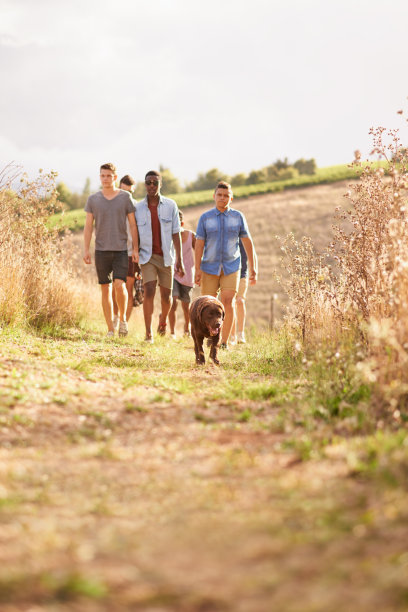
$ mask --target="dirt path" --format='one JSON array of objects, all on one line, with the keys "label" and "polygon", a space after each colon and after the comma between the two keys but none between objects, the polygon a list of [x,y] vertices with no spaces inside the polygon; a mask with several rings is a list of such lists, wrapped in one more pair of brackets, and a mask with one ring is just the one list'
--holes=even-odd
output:
[{"label": "dirt path", "polygon": [[[355,478],[346,451],[338,451],[338,442],[317,453],[320,441],[334,432],[322,423],[313,433],[304,416],[305,381],[278,381],[254,362],[261,346],[243,347],[223,356],[223,367],[193,368],[193,351],[187,339],[173,344],[166,338],[146,348],[137,333],[124,341],[107,342],[97,333],[72,331],[63,339],[36,338],[28,335],[12,336],[3,331],[0,348],[0,610],[5,611],[79,610],[230,611],[369,611],[375,606],[385,612],[406,609],[405,556],[407,538],[406,493],[395,490],[383,495],[368,481]],[[306,460],[307,442],[316,448],[315,459]]]}]

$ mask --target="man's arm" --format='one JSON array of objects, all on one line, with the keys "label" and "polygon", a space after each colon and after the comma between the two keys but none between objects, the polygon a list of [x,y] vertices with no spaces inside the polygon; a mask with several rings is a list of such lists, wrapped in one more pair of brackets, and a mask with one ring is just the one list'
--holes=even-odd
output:
[{"label": "man's arm", "polygon": [[202,272],[200,266],[205,244],[204,239],[196,238],[195,245],[195,283],[199,286],[201,283]]},{"label": "man's arm", "polygon": [[135,218],[135,214],[133,212],[128,214],[128,218],[130,230],[132,238],[132,260],[135,264],[139,262],[139,247],[138,232]]},{"label": "man's arm", "polygon": [[175,269],[180,276],[184,276],[185,272],[183,260],[182,255],[182,245],[180,232],[172,234],[173,242],[176,254],[176,258]]},{"label": "man's arm", "polygon": [[253,242],[250,236],[241,237],[242,243],[244,247],[248,259],[249,279],[249,285],[256,285],[257,275],[257,258],[253,243]]},{"label": "man's arm", "polygon": [[92,234],[93,228],[93,224],[94,218],[92,213],[88,212],[87,211],[85,224],[84,229],[84,254],[83,259],[86,264],[91,264],[91,256],[89,251]]}]

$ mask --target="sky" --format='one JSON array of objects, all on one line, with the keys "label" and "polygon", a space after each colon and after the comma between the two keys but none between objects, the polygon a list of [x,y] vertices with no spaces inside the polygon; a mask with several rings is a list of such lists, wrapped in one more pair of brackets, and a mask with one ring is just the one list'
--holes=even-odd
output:
[{"label": "sky", "polygon": [[279,159],[315,158],[319,167],[350,162],[357,148],[367,157],[371,149],[370,127],[400,128],[403,141],[406,137],[407,121],[396,111],[407,109],[408,3],[404,0],[207,0],[114,0],[0,0],[0,170],[12,161],[34,177],[40,168],[56,171],[72,191],[81,191],[88,176],[95,191],[99,186],[99,166],[109,161],[117,165],[119,175],[129,173],[139,182],[147,171],[163,166],[173,171],[182,184],[215,167],[230,175],[267,166]]}]

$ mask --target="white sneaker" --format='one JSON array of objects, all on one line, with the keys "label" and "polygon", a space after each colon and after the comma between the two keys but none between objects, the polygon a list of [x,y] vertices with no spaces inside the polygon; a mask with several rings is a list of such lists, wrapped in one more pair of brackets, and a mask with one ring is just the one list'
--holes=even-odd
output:
[{"label": "white sneaker", "polygon": [[145,343],[152,344],[154,343],[153,337],[151,336],[146,336],[144,340]]},{"label": "white sneaker", "polygon": [[118,315],[114,315],[113,320],[113,327],[116,332],[118,329],[120,320]]},{"label": "white sneaker", "polygon": [[237,336],[237,340],[238,344],[241,344],[246,343],[245,335],[244,332],[238,332]]},{"label": "white sneaker", "polygon": [[119,336],[124,337],[128,335],[128,325],[126,321],[120,321],[119,324]]},{"label": "white sneaker", "polygon": [[173,340],[176,340],[176,334],[174,333],[175,334],[170,334],[170,338]]},{"label": "white sneaker", "polygon": [[236,336],[231,336],[233,337],[230,337],[229,341],[228,341],[230,345],[234,345],[237,344],[237,340]]}]

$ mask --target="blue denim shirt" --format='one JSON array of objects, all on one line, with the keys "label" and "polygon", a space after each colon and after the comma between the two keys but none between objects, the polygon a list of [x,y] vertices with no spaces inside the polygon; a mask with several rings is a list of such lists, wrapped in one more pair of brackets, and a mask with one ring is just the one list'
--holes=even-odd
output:
[{"label": "blue denim shirt", "polygon": [[224,212],[220,212],[216,207],[202,214],[198,222],[196,237],[198,239],[204,240],[204,249],[200,268],[208,274],[220,275],[222,269],[225,275],[231,274],[237,271],[241,265],[241,259],[239,245],[239,238],[249,236],[249,231],[245,217],[241,212],[231,208]]},{"label": "blue denim shirt", "polygon": [[[158,207],[158,217],[160,222],[161,234],[161,245],[163,253],[164,265],[169,266],[175,264],[175,251],[172,238],[174,234],[178,233],[181,229],[177,205],[174,200],[160,196]],[[136,203],[135,216],[139,234],[139,263],[144,264],[148,262],[152,255],[152,237],[151,214],[147,204],[147,195],[144,199]]]}]

